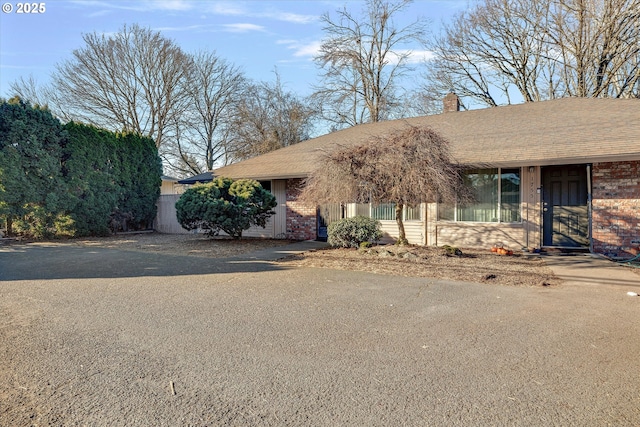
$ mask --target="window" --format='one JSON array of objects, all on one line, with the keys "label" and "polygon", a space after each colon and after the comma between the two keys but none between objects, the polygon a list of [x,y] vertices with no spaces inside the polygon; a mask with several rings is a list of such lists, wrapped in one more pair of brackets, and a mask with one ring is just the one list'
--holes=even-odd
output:
[{"label": "window", "polygon": [[421,209],[420,205],[416,205],[415,207],[405,206],[404,213],[404,220],[407,221],[420,221],[421,219]]},{"label": "window", "polygon": [[[395,203],[384,203],[382,204],[358,204],[356,208],[356,213],[359,215],[369,216],[374,219],[379,220],[391,220],[395,221]],[[403,213],[404,216],[403,221],[421,221],[421,210],[419,204],[415,207],[410,207],[405,205]]]},{"label": "window", "polygon": [[378,220],[395,220],[395,203],[385,203],[383,204],[371,205],[371,215],[370,213],[371,218]]},{"label": "window", "polygon": [[520,169],[502,169],[501,173],[500,204],[501,208],[500,213],[500,222],[521,222],[521,209],[520,211],[521,198]]},{"label": "window", "polygon": [[439,205],[439,220],[479,222],[521,222],[520,207],[520,169],[493,169],[479,169],[469,170],[464,173],[463,178],[466,185],[471,188],[474,201],[469,203],[454,206],[443,204]]}]

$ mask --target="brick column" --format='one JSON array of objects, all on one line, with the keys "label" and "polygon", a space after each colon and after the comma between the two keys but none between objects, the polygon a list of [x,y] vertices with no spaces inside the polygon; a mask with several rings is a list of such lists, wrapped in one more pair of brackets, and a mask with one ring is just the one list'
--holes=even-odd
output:
[{"label": "brick column", "polygon": [[315,205],[305,205],[297,201],[297,197],[301,189],[302,179],[289,179],[286,183],[286,219],[287,237],[297,240],[314,240],[317,236],[317,209]]},{"label": "brick column", "polygon": [[598,163],[593,165],[592,209],[592,234],[594,251],[612,257],[628,258],[637,255],[640,247],[640,160],[614,163]]}]

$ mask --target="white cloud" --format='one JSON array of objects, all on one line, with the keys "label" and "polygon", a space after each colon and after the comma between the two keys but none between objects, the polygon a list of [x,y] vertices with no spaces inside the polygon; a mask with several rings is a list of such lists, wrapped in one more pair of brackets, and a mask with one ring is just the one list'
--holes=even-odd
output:
[{"label": "white cloud", "polygon": [[[293,23],[300,24],[306,24],[314,21],[319,18],[314,15],[307,15],[285,12],[271,8],[267,10],[260,10],[259,7],[264,3],[260,2],[252,2],[249,6],[244,2],[236,2],[216,1],[209,5],[207,11],[214,14],[230,16],[242,16],[248,18],[264,18]],[[264,4],[268,4],[266,1]]]},{"label": "white cloud", "polygon": [[110,10],[102,9],[104,10],[99,10],[89,14],[87,17],[92,18],[104,16],[111,14],[112,11]]},{"label": "white cloud", "polygon": [[287,49],[293,50],[293,57],[313,57],[317,55],[320,49],[321,43],[320,41],[304,42],[297,41],[297,40],[286,39],[277,41],[277,44],[286,45]]},{"label": "white cloud", "polygon": [[190,31],[201,30],[207,28],[207,26],[203,25],[189,25],[191,26],[175,27],[162,27],[154,28],[154,30],[164,32],[172,32]]},{"label": "white cloud", "polygon": [[183,0],[147,0],[142,3],[149,8],[147,9],[169,10],[180,11],[189,10],[195,7],[191,1]]},{"label": "white cloud", "polygon": [[265,28],[262,26],[257,25],[248,23],[238,23],[234,24],[227,24],[222,26],[226,31],[236,33],[243,33],[255,31],[264,32]]},{"label": "white cloud", "polygon": [[113,3],[104,1],[86,0],[71,0],[70,3],[79,6],[84,7],[90,10],[94,10],[98,8],[104,9],[97,12],[92,13],[99,13],[104,14],[108,10],[114,9],[133,10],[139,10],[139,8],[131,5],[127,3]]},{"label": "white cloud", "polygon": [[208,4],[207,11],[216,14],[220,15],[237,16],[244,16],[248,15],[247,10],[242,6],[240,2],[233,2],[218,1]]},{"label": "white cloud", "polygon": [[266,13],[262,16],[269,18],[292,23],[301,24],[307,24],[315,21],[319,18],[314,15],[306,15],[290,13],[284,13],[276,12],[274,13]]},{"label": "white cloud", "polygon": [[147,11],[162,10],[183,11],[192,9],[194,6],[194,2],[187,0],[153,0],[131,1],[126,2],[114,1],[88,0],[71,0],[70,3],[90,9],[100,8],[105,10],[94,12],[103,14],[107,10],[115,9],[120,10]]},{"label": "white cloud", "polygon": [[426,50],[398,50],[396,55],[392,52],[390,53],[389,58],[392,63],[397,63],[399,58],[398,55],[404,55],[408,54],[406,61],[407,63],[414,64],[422,63],[429,60],[433,58],[433,52]]}]

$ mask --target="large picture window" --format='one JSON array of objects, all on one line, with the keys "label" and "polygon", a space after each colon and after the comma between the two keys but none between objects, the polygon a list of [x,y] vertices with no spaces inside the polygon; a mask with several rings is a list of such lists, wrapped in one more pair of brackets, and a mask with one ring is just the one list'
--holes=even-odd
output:
[{"label": "large picture window", "polygon": [[439,204],[439,220],[478,222],[521,222],[520,205],[521,194],[520,187],[520,169],[491,168],[489,169],[475,169],[466,171],[463,175],[464,183],[471,189],[474,200],[470,203],[451,205]]}]

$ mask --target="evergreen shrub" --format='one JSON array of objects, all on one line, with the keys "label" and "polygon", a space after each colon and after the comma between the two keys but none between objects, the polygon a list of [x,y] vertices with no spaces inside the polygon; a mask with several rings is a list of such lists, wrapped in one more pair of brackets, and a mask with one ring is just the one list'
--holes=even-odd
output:
[{"label": "evergreen shrub", "polygon": [[333,247],[358,248],[364,242],[374,242],[380,240],[382,236],[380,221],[364,216],[355,216],[357,217],[347,218],[329,224],[328,229],[328,243]]}]

